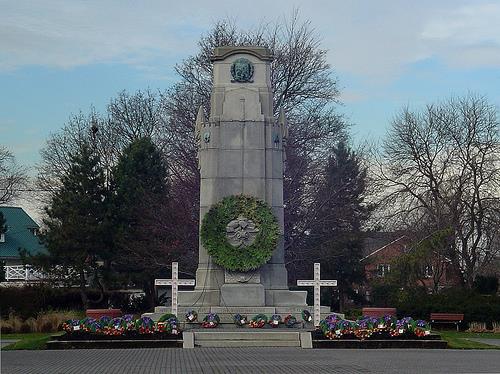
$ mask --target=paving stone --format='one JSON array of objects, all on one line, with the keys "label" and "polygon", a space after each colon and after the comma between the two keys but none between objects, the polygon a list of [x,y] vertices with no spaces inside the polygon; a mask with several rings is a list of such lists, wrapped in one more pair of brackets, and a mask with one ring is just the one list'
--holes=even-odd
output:
[{"label": "paving stone", "polygon": [[420,350],[416,349],[400,350],[326,350],[291,348],[211,348],[173,349],[139,349],[43,351],[11,351],[1,352],[1,374],[48,374],[117,373],[121,374],[134,373],[279,373],[291,374],[300,373],[437,373],[498,373],[500,369],[500,356],[496,350]]}]

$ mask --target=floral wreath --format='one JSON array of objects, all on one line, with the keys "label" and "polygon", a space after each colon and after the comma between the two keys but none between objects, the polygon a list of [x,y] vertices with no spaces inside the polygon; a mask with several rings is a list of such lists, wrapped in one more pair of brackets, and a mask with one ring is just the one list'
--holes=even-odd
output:
[{"label": "floral wreath", "polygon": [[204,318],[202,322],[202,327],[205,328],[213,328],[217,327],[220,323],[220,319],[218,315],[215,313],[208,313]]},{"label": "floral wreath", "polygon": [[287,315],[284,320],[285,327],[286,326],[290,328],[294,326],[297,322],[296,317],[295,317],[292,315]]},{"label": "floral wreath", "polygon": [[269,321],[269,324],[274,328],[278,327],[279,325],[282,321],[282,319],[280,315],[275,314],[273,315],[272,315]]},{"label": "floral wreath", "polygon": [[268,319],[266,315],[262,314],[257,314],[257,315],[253,317],[251,321],[249,322],[249,326],[252,328],[263,328],[268,321]]},{"label": "floral wreath", "polygon": [[[233,271],[240,271],[244,272],[256,269],[267,262],[271,257],[276,246],[280,233],[278,222],[272,211],[266,203],[253,197],[241,195],[225,197],[208,211],[203,218],[200,235],[203,246],[207,249],[208,254],[212,256],[214,262],[226,269]],[[252,221],[258,229],[254,242],[247,246],[238,248],[231,245],[226,236],[227,224],[241,216]]]},{"label": "floral wreath", "polygon": [[189,322],[193,322],[197,320],[198,316],[197,312],[194,310],[188,310],[185,315],[186,321]]},{"label": "floral wreath", "polygon": [[233,316],[234,323],[238,326],[241,326],[239,327],[246,325],[248,322],[247,316],[243,315],[242,315],[238,313]]},{"label": "floral wreath", "polygon": [[312,322],[313,318],[311,314],[308,310],[303,310],[301,314],[301,316],[304,322],[309,323],[307,322]]}]

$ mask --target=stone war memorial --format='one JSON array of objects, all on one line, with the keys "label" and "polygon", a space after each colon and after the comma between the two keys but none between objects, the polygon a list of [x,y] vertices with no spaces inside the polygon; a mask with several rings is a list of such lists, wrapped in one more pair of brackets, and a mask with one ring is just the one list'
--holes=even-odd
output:
[{"label": "stone war memorial", "polygon": [[[210,113],[207,119],[201,106],[196,119],[195,136],[198,143],[198,159],[201,178],[200,197],[200,228],[199,259],[194,290],[175,292],[179,316],[192,308],[201,314],[218,313],[222,323],[232,323],[236,312],[250,316],[261,313],[269,316],[274,314],[285,315],[292,314],[299,315],[305,309],[309,309],[306,302],[307,291],[292,291],[288,289],[288,277],[284,261],[284,225],[283,180],[284,158],[287,136],[287,121],[283,110],[276,119],[273,112],[273,94],[270,80],[272,55],[267,48],[250,46],[246,47],[217,47],[213,54],[213,84]],[[169,306],[158,306],[153,315],[157,317],[171,310]],[[321,313],[329,314],[329,308],[323,307]],[[158,279],[157,286],[167,284]]]},{"label": "stone war memorial", "polygon": [[378,315],[366,315],[353,322],[321,305],[321,287],[337,287],[337,280],[321,280],[321,263],[314,263],[313,279],[297,280],[297,286],[313,288],[313,305],[307,305],[307,291],[293,291],[288,288],[288,276],[284,258],[284,221],[283,176],[288,123],[283,109],[276,118],[273,112],[273,95],[270,78],[272,56],[267,48],[248,46],[244,47],[217,47],[213,54],[213,86],[208,119],[201,107],[198,111],[194,134],[198,147],[198,160],[201,179],[200,196],[199,258],[195,279],[179,278],[179,263],[172,262],[171,279],[155,279],[156,288],[171,288],[170,305],[157,305],[153,313],[145,313],[138,319],[131,315],[111,319],[107,310],[97,310],[99,317],[67,321],[62,328],[68,333],[47,344],[51,349],[119,347],[134,348],[157,347],[287,347],[316,348],[444,348],[447,344],[431,331],[427,322],[407,317],[397,320],[396,311],[389,308],[372,308]]}]

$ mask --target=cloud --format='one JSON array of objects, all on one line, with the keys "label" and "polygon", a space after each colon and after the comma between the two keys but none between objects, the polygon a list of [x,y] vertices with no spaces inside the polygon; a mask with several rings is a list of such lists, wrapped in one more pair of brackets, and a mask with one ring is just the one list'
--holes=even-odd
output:
[{"label": "cloud", "polygon": [[111,62],[131,65],[155,75],[159,72],[156,67],[171,61],[179,60],[195,51],[200,34],[206,32],[214,21],[223,18],[233,18],[244,27],[259,25],[263,20],[274,21],[298,8],[302,18],[309,19],[323,40],[323,47],[329,50],[329,60],[337,71],[385,81],[395,78],[411,64],[430,58],[440,59],[454,67],[500,66],[500,4],[480,1],[446,0],[396,1],[380,0],[376,2],[330,0],[319,0],[308,2],[279,0],[272,2],[261,0],[236,3],[228,0],[214,1],[140,1],[100,0],[78,1],[57,0],[49,1],[17,1],[3,1],[0,16],[0,69],[13,69],[29,65],[38,65],[59,68],[70,68],[82,65]]},{"label": "cloud", "polygon": [[151,7],[145,6],[143,2],[105,1],[58,1],[33,2],[21,1],[3,2],[0,17],[0,67],[5,69],[29,65],[39,65],[60,68],[70,68],[76,66],[104,62],[118,62],[135,65],[159,56],[167,57],[183,53],[196,46],[191,43],[185,43],[186,38],[191,41],[192,37],[183,32],[184,26],[182,15],[172,13],[168,3],[160,2]]},{"label": "cloud", "polygon": [[465,68],[500,66],[500,3],[475,3],[470,5],[465,5],[447,12],[441,12],[433,17],[425,26],[421,36],[433,53],[440,56],[445,62],[454,67]]}]

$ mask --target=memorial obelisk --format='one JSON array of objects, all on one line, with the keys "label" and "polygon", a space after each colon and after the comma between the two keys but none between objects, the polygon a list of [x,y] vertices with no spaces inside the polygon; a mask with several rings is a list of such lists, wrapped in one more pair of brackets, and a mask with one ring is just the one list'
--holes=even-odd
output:
[{"label": "memorial obelisk", "polygon": [[[179,305],[183,307],[270,307],[287,306],[306,307],[306,291],[289,291],[284,260],[283,236],[284,230],[283,181],[284,149],[287,133],[286,119],[283,112],[276,118],[273,112],[273,95],[270,77],[272,56],[266,47],[220,47],[215,49],[212,59],[213,65],[213,85],[210,113],[208,120],[200,107],[196,123],[196,135],[199,146],[199,165],[201,178],[200,197],[200,226],[208,210],[228,196],[249,196],[264,202],[270,208],[279,228],[279,234],[272,254],[267,261],[253,271],[231,271],[216,263],[200,239],[199,260],[194,291],[179,291]],[[259,227],[245,217],[240,216],[227,223],[227,240],[236,247],[252,241],[259,232]]]}]

